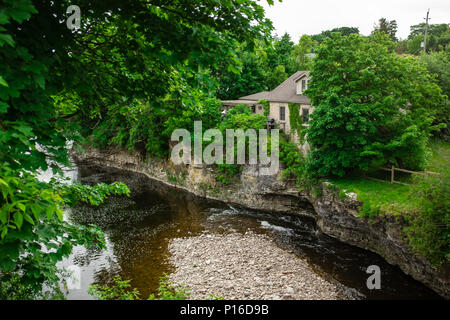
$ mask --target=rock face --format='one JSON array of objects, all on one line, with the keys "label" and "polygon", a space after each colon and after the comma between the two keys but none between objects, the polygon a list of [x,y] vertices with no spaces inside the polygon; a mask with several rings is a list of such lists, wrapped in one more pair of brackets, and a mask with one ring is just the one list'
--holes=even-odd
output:
[{"label": "rock face", "polygon": [[325,182],[322,189],[323,193],[321,199],[311,196],[309,198],[317,215],[316,222],[321,231],[344,242],[378,253],[389,263],[400,267],[402,271],[428,286],[446,299],[450,298],[450,269],[448,264],[438,268],[433,268],[428,261],[415,255],[407,244],[407,240],[402,230],[406,223],[401,216],[386,215],[374,217],[372,221],[367,218],[358,217],[358,208],[362,203],[349,197],[345,200],[339,199],[339,193],[331,187],[330,183]]},{"label": "rock face", "polygon": [[[429,287],[445,298],[450,298],[450,268],[447,264],[438,269],[432,267],[430,263],[422,258],[415,256],[405,241],[402,231],[404,224],[401,218],[387,215],[374,218],[372,222],[367,218],[358,217],[358,208],[361,204],[356,198],[356,194],[348,194],[344,200],[339,197],[339,190],[328,183],[322,184],[322,193],[320,197],[304,192],[298,192],[292,184],[281,180],[279,173],[273,176],[265,176],[259,175],[259,168],[255,166],[245,166],[241,174],[227,186],[217,181],[214,169],[210,167],[202,166],[175,165],[169,161],[155,160],[144,161],[139,154],[117,149],[109,150],[87,149],[85,153],[73,153],[74,159],[78,162],[104,167],[108,167],[131,171],[143,174],[150,178],[176,187],[204,198],[221,201],[235,205],[263,211],[268,211],[281,214],[286,213],[304,215],[314,218],[321,231],[344,242],[378,253],[390,264],[397,265],[406,273]],[[311,207],[315,210],[304,210]]]},{"label": "rock face", "polygon": [[347,299],[344,295],[344,289],[337,284],[333,284],[324,279],[312,270],[308,263],[294,255],[279,248],[266,236],[247,232],[246,234],[208,235],[202,235],[195,237],[173,239],[169,246],[172,264],[176,267],[176,271],[170,275],[169,279],[172,283],[179,284],[184,283],[190,290],[190,298],[197,299],[211,299],[210,294],[230,300],[242,299],[277,300],[325,300]]}]

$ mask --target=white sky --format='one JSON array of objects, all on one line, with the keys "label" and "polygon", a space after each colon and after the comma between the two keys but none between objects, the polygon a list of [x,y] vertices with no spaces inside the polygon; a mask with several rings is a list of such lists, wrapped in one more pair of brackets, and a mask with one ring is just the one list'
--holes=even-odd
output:
[{"label": "white sky", "polygon": [[302,34],[316,34],[326,30],[344,26],[359,28],[361,34],[369,35],[379,18],[384,17],[390,20],[396,20],[398,27],[397,38],[406,39],[410,30],[410,26],[423,22],[428,8],[430,8],[430,24],[445,23],[450,23],[450,0],[324,0],[284,0],[280,3],[276,0],[273,6],[269,6],[266,1],[262,0],[261,3],[266,10],[266,16],[272,20],[276,33],[280,36],[286,32],[290,34],[294,42],[297,42]]}]

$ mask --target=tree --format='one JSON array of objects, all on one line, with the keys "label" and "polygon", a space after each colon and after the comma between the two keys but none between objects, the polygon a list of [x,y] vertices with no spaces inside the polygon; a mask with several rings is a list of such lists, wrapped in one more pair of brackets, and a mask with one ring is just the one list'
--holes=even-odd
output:
[{"label": "tree", "polygon": [[292,59],[295,71],[302,70],[310,70],[312,67],[312,59],[307,55],[313,52],[313,48],[318,44],[310,37],[312,36],[304,35],[300,38],[298,45],[295,45],[292,51]]},{"label": "tree", "polygon": [[394,49],[396,53],[401,55],[402,54],[406,54],[408,51],[408,41],[406,40],[402,40],[398,41]]},{"label": "tree", "polygon": [[450,95],[450,52],[433,52],[429,54],[420,55],[420,59],[426,64],[428,71],[432,74],[436,76],[436,82],[442,90],[443,94],[445,94],[446,98],[444,102],[436,107],[435,114],[435,123],[441,123],[446,124],[446,128],[443,128],[440,133],[444,135],[448,138],[450,135],[450,103],[449,99]]},{"label": "tree", "polygon": [[397,41],[396,35],[397,31],[397,24],[395,20],[390,21],[385,18],[380,18],[377,25],[376,23],[375,25],[372,34],[378,31],[388,34],[393,41]]},{"label": "tree", "polygon": [[294,47],[294,44],[289,34],[285,33],[280,39],[275,41],[273,45],[274,50],[268,50],[268,64],[269,70],[275,68],[280,65],[283,66],[288,74],[291,74],[298,70],[293,70],[292,59],[292,51]]},{"label": "tree", "polygon": [[279,65],[274,69],[272,73],[269,74],[267,79],[267,83],[269,87],[269,90],[273,90],[285,80],[290,76],[286,73],[285,68],[283,65]]},{"label": "tree", "polygon": [[[448,24],[429,24],[427,31],[427,52],[443,50],[445,51],[447,46],[450,41],[450,28]],[[410,53],[417,54],[417,48],[421,48],[420,44],[424,39],[426,24],[422,23],[420,24],[411,26],[410,29],[411,31],[408,37],[408,47]]]},{"label": "tree", "polygon": [[236,51],[240,57],[242,62],[242,66],[239,73],[232,72],[227,69],[225,63],[219,64],[217,68],[213,68],[212,74],[218,82],[217,91],[217,97],[224,100],[235,99],[245,95],[267,90],[266,78],[267,74],[267,55],[262,44],[258,44],[254,51],[249,51],[242,47],[236,49]]},{"label": "tree", "polygon": [[313,40],[318,42],[319,44],[321,43],[327,38],[331,37],[332,33],[338,32],[339,33],[344,36],[346,36],[354,33],[359,34],[359,29],[356,27],[338,27],[340,28],[335,28],[331,30],[327,30],[320,33],[321,34],[313,35],[312,38]]},{"label": "tree", "polygon": [[365,37],[355,34],[345,37],[335,33],[318,49],[309,89],[305,92],[310,98],[315,109],[312,115],[307,135],[312,151],[310,155],[310,169],[322,176],[333,175],[341,176],[354,169],[366,170],[373,165],[381,165],[391,161],[398,166],[418,169],[424,165],[427,155],[426,142],[432,128],[431,123],[434,108],[441,103],[443,98],[440,88],[436,85],[422,63],[417,58],[397,56],[390,48],[394,45],[386,34],[378,33],[371,37]]},{"label": "tree", "polygon": [[[264,9],[254,1],[222,0],[200,4],[196,1],[99,1],[81,0],[76,3],[81,9],[81,30],[69,30],[66,24],[66,9],[73,3],[69,1],[25,0],[3,0],[0,5],[0,245],[0,293],[10,290],[30,293],[27,297],[41,295],[44,283],[52,289],[58,289],[58,269],[55,264],[69,254],[74,244],[103,246],[103,235],[98,229],[69,224],[62,219],[62,207],[73,204],[73,197],[78,194],[78,201],[90,201],[94,194],[126,193],[127,189],[122,185],[98,186],[94,189],[84,186],[65,187],[55,183],[49,184],[38,181],[37,172],[50,166],[57,171],[61,165],[69,165],[66,143],[71,140],[80,141],[94,132],[98,134],[94,139],[132,147],[142,145],[147,151],[155,149],[162,154],[167,146],[164,134],[164,122],[170,115],[181,117],[186,109],[198,112],[208,117],[213,113],[198,107],[200,100],[210,95],[211,78],[202,70],[226,60],[228,69],[237,71],[241,63],[234,49],[237,43],[246,42],[250,48],[257,39],[267,39],[272,29],[271,23],[264,16]],[[54,249],[53,253],[46,254],[42,249]]]},{"label": "tree", "polygon": [[[407,52],[410,54],[417,55],[424,51],[423,50],[422,44],[424,39],[423,36],[419,35],[416,36],[407,42]],[[428,43],[429,45],[429,41],[427,39],[427,48],[429,48]]]},{"label": "tree", "polygon": [[[439,37],[443,35],[449,29],[449,25],[447,24],[429,24],[428,27],[428,32],[427,30],[428,35],[433,36]],[[410,33],[407,39],[411,39],[418,35],[419,35],[423,36],[425,33],[426,23],[419,23],[421,24],[414,25],[410,27]]]}]

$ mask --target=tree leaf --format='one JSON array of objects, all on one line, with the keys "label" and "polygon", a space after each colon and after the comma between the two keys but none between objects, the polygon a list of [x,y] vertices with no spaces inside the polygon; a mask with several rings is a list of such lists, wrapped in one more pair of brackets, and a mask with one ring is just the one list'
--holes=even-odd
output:
[{"label": "tree leaf", "polygon": [[6,82],[2,76],[0,76],[0,85],[7,87],[9,86],[7,82]]},{"label": "tree leaf", "polygon": [[12,47],[14,47],[15,43],[12,37],[8,34],[0,33],[0,47],[4,47],[2,46],[6,43]]}]

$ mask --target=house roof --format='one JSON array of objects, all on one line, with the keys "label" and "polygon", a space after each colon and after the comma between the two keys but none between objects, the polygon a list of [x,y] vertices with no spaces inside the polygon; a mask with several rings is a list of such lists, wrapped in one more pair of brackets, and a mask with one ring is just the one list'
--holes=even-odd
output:
[{"label": "house roof", "polygon": [[231,106],[235,106],[243,104],[252,105],[256,104],[258,100],[261,100],[261,99],[257,99],[257,100],[253,99],[248,100],[240,99],[238,100],[223,100],[221,101],[223,105]]},{"label": "house roof", "polygon": [[304,95],[298,95],[296,92],[296,82],[304,76],[309,74],[309,71],[297,71],[286,80],[273,90],[269,92],[266,91],[257,93],[239,98],[241,100],[254,100],[256,101],[264,99],[271,102],[299,103],[300,104],[311,104],[309,98]]},{"label": "house roof", "polygon": [[269,97],[267,96],[271,93],[268,91],[265,91],[257,93],[242,97],[238,98],[241,100],[257,100],[255,101],[266,99]]}]

